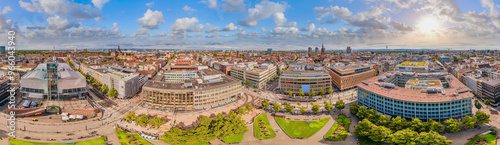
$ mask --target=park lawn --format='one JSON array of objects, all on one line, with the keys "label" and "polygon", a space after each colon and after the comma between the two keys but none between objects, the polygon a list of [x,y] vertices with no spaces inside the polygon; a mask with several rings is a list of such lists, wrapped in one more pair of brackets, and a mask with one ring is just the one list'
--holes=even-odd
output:
[{"label": "park lawn", "polygon": [[[151,144],[137,134],[131,134],[125,131],[118,129],[116,129],[117,134],[121,144],[124,145],[133,145],[134,143],[135,142],[135,144],[140,144],[138,143],[145,145],[151,145]],[[129,138],[126,137],[130,136],[136,139],[136,141],[131,141]]]},{"label": "park lawn", "polygon": [[368,138],[360,137],[359,140],[360,145],[378,145],[381,143],[379,142],[375,142]]},{"label": "park lawn", "polygon": [[243,138],[243,134],[237,134],[233,135],[227,138],[223,139],[221,139],[222,141],[229,144],[234,143],[239,143],[241,142]]},{"label": "park lawn", "polygon": [[106,137],[102,137],[100,138],[94,139],[80,142],[76,142],[75,145],[106,145]]},{"label": "park lawn", "polygon": [[[31,142],[19,140],[13,139],[9,139],[10,144],[13,145],[62,145],[62,143],[43,143]],[[106,137],[102,137],[100,138],[84,141],[74,143],[77,145],[105,145],[106,143]]]},{"label": "park lawn", "polygon": [[[271,139],[275,137],[276,135],[271,126],[266,115],[267,114],[261,114],[255,118],[254,123],[254,132],[255,137],[259,139]],[[267,130],[269,134],[270,135],[266,137],[261,131],[262,131],[259,125],[260,120],[263,120],[265,124]]]},{"label": "park lawn", "polygon": [[[344,140],[347,136],[349,131],[351,120],[346,115],[342,114],[341,113],[335,123],[329,131],[324,137],[326,139],[332,141],[337,141]],[[335,138],[334,139],[332,135],[337,128],[338,125],[343,122],[346,123],[346,128],[345,126],[344,130],[340,136],[340,137]]]},{"label": "park lawn", "polygon": [[488,134],[480,136],[476,135],[474,136],[472,140],[467,143],[467,145],[472,145],[477,141],[480,139],[486,139],[488,141],[488,145],[495,145],[496,141],[496,135],[492,134],[493,133],[488,133]]},{"label": "park lawn", "polygon": [[284,131],[286,133],[292,138],[308,138],[315,134],[318,131],[328,122],[330,118],[322,118],[322,119],[311,122],[301,121],[297,121],[285,120],[284,118],[276,117],[275,118],[276,122],[279,124]]}]

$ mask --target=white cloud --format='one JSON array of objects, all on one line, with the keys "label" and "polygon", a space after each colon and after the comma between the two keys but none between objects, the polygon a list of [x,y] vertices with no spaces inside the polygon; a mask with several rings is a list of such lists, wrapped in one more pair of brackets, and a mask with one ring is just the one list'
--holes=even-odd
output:
[{"label": "white cloud", "polygon": [[288,25],[286,26],[291,27],[296,27],[297,26],[297,22],[290,22],[286,24]]},{"label": "white cloud", "polygon": [[196,26],[192,28],[187,30],[189,32],[199,32],[203,31],[204,27],[204,25],[203,24],[200,24],[196,25]]},{"label": "white cloud", "polygon": [[287,20],[284,15],[283,13],[279,12],[278,13],[274,13],[273,16],[274,22],[277,28],[278,27],[283,26],[283,25]]},{"label": "white cloud", "polygon": [[197,23],[199,22],[197,18],[193,17],[191,18],[187,18],[187,17],[185,18],[181,18],[176,20],[174,24],[170,27],[172,31],[182,31],[190,29],[188,28],[192,26],[193,26]]},{"label": "white cloud", "polygon": [[33,12],[41,12],[46,14],[50,16],[54,15],[58,15],[63,16],[67,15],[74,19],[79,20],[85,20],[93,18],[100,17],[101,13],[100,9],[92,7],[91,5],[85,5],[68,1],[62,0],[32,0],[31,3],[27,2],[19,1],[20,7],[28,11]]},{"label": "white cloud", "polygon": [[240,12],[244,12],[245,10],[245,6],[246,6],[243,0],[222,0],[224,3],[221,4],[221,10],[223,10],[225,12],[235,13]]},{"label": "white cloud", "polygon": [[154,5],[154,1],[144,4],[149,7],[150,7]]},{"label": "white cloud", "polygon": [[263,27],[261,27],[261,31],[264,32],[268,31]]},{"label": "white cloud", "polygon": [[270,31],[271,34],[278,35],[287,35],[298,34],[300,32],[297,28],[293,27],[275,27],[274,29]]},{"label": "white cloud", "polygon": [[104,5],[105,4],[110,1],[108,0],[92,0],[91,2],[93,3],[95,7],[100,8],[102,8]]},{"label": "white cloud", "polygon": [[258,24],[258,20],[269,18],[272,15],[276,13],[283,13],[288,6],[286,3],[279,3],[271,2],[267,0],[264,0],[260,3],[255,5],[255,8],[252,8],[248,9],[248,16],[242,21],[240,21],[240,24],[244,26],[255,26]]},{"label": "white cloud", "polygon": [[226,25],[223,30],[224,31],[234,31],[238,29],[237,26],[236,27],[233,23],[229,23],[231,24]]},{"label": "white cloud", "polygon": [[400,0],[384,0],[390,2],[394,2],[398,7],[403,8],[408,8],[413,4],[417,3],[419,1],[417,0],[408,0],[404,1]]},{"label": "white cloud", "polygon": [[213,27],[209,24],[206,24],[207,28],[208,27],[205,31],[205,33],[211,33],[220,31],[220,27],[219,26],[215,27]]},{"label": "white cloud", "polygon": [[12,10],[10,6],[5,6],[2,12],[4,14],[5,14]]},{"label": "white cloud", "polygon": [[402,23],[394,21],[392,21],[388,24],[392,27],[397,30],[402,31],[414,31],[414,28],[410,26],[408,26]]},{"label": "white cloud", "polygon": [[192,8],[187,5],[186,4],[183,8],[183,11],[188,12],[186,13],[196,12],[198,11]]},{"label": "white cloud", "polygon": [[52,16],[54,17],[50,17],[47,19],[48,25],[49,23],[48,28],[54,30],[65,30],[74,26],[74,24],[73,22],[69,22],[69,20],[62,18],[59,16]]},{"label": "white cloud", "polygon": [[163,24],[164,20],[163,19],[163,15],[161,11],[152,11],[149,9],[148,9],[142,18],[137,19],[137,20],[140,24],[142,28],[151,29],[158,29],[158,26],[162,24]]},{"label": "white cloud", "polygon": [[217,0],[203,0],[199,3],[203,3],[207,4],[208,7],[213,9],[216,8],[217,4]]},{"label": "white cloud", "polygon": [[314,30],[315,29],[315,25],[314,24],[310,24],[310,26],[309,27],[301,28],[301,31],[309,31],[309,32]]},{"label": "white cloud", "polygon": [[333,15],[333,17],[343,18],[347,18],[351,16],[352,14],[352,13],[348,8],[335,6],[333,7],[330,8],[330,9]]}]

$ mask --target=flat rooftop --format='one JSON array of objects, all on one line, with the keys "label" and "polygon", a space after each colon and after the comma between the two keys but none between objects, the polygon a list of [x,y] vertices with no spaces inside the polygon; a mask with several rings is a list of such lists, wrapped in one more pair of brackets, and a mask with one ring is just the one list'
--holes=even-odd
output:
[{"label": "flat rooftop", "polygon": [[415,67],[424,67],[426,64],[426,62],[416,61],[406,61],[396,66],[400,66]]},{"label": "flat rooftop", "polygon": [[415,79],[411,80],[408,80],[408,83],[407,81],[406,86],[411,86],[428,87],[440,87],[442,86],[441,81],[437,80],[422,80]]},{"label": "flat rooftop", "polygon": [[145,84],[144,87],[146,87],[161,90],[175,91],[184,92],[191,90],[202,90],[220,87],[229,85],[235,83],[240,83],[239,81],[231,77],[226,76],[224,75],[220,77],[221,81],[216,81],[212,83],[198,83],[198,80],[203,80],[201,81],[205,82],[209,80],[204,80],[200,77],[198,76],[202,76],[199,71],[198,74],[197,72],[198,78],[192,78],[188,80],[184,81],[180,83],[176,82],[167,82],[162,80],[164,80],[163,75],[157,75]]},{"label": "flat rooftop", "polygon": [[[382,95],[394,99],[415,102],[443,102],[456,100],[473,97],[473,95],[470,91],[468,87],[461,83],[458,79],[446,72],[441,76],[446,78],[450,86],[447,88],[443,88],[444,94],[440,92],[434,93],[427,93],[427,89],[413,89],[394,86],[394,88],[382,87],[375,83],[381,84],[386,83],[398,76],[393,75],[389,78],[384,81],[379,81],[380,76],[385,76],[389,73],[396,74],[392,71],[369,79],[362,82],[357,85],[358,87],[374,93]],[[409,77],[420,78],[417,73],[410,75],[406,75],[403,77]]]},{"label": "flat rooftop", "polygon": [[357,63],[355,64],[350,64],[342,66],[333,66],[334,69],[344,72],[347,71],[351,71],[362,68],[370,67],[374,66],[372,64],[362,63]]}]

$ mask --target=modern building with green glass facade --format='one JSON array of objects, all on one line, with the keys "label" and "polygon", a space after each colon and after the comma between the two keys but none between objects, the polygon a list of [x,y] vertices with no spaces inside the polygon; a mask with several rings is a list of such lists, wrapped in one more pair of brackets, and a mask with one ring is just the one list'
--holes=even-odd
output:
[{"label": "modern building with green glass facade", "polygon": [[400,116],[406,118],[418,118],[424,120],[432,119],[438,121],[443,121],[449,118],[462,118],[467,115],[472,116],[472,99],[473,95],[468,88],[457,79],[448,73],[430,73],[388,72],[382,75],[366,80],[358,84],[358,103],[368,108],[372,108],[385,115],[393,117]]}]

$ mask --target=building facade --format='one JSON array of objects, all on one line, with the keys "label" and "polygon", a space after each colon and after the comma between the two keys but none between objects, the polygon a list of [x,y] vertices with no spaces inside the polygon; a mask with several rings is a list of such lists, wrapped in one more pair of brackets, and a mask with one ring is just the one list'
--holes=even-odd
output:
[{"label": "building facade", "polygon": [[262,64],[257,66],[253,65],[249,65],[239,64],[237,65],[232,67],[230,71],[231,76],[237,79],[245,82],[248,81],[250,82],[250,87],[252,87],[260,89],[264,88],[268,81],[275,76],[276,76],[277,70],[275,65],[269,64]]},{"label": "building facade", "polygon": [[376,66],[369,64],[362,63],[359,63],[355,64],[350,64],[346,65],[342,64],[331,67],[328,71],[332,81],[336,88],[342,91],[343,90],[349,89],[353,88],[362,81],[373,77],[377,74],[378,70],[378,66]]},{"label": "building facade", "polygon": [[34,70],[28,73],[21,77],[20,86],[20,91],[23,95],[23,97],[32,98],[36,98],[40,99],[44,98],[51,99],[57,99],[67,97],[75,97],[84,98],[87,92],[86,84],[86,80],[84,76],[78,72],[73,70],[68,64],[64,63],[42,63],[37,66]]},{"label": "building facade", "polygon": [[281,74],[279,82],[279,88],[282,93],[286,93],[290,91],[295,94],[299,92],[300,88],[306,95],[311,91],[309,90],[314,90],[317,95],[321,88],[324,92],[325,95],[328,90],[332,89],[330,76],[329,76],[327,71],[322,66],[316,65],[309,65],[291,64],[288,69]]},{"label": "building facade", "polygon": [[[374,77],[364,81],[358,85],[358,103],[362,106],[375,109],[379,113],[389,116],[400,116],[406,118],[418,118],[424,120],[432,119],[438,121],[443,121],[449,118],[461,118],[472,115],[472,99],[473,95],[468,88],[461,83],[454,77],[447,73],[425,74],[388,72],[379,77]],[[440,85],[435,84],[431,85],[430,84],[425,88],[405,88],[407,80],[426,80],[441,81]]]},{"label": "building facade", "polygon": [[142,106],[147,108],[164,111],[193,110],[203,110],[228,104],[237,100],[241,93],[241,89],[242,89],[240,81],[217,72],[209,70],[203,70],[194,72],[197,74],[193,77],[185,80],[180,83],[176,81],[169,81],[171,78],[166,78],[163,72],[160,73],[144,85],[142,94],[144,99]]}]

